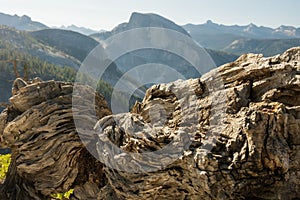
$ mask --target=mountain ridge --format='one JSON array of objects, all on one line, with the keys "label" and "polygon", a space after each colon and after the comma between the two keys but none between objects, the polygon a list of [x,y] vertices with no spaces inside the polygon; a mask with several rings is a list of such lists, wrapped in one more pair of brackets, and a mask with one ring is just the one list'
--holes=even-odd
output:
[{"label": "mountain ridge", "polygon": [[80,64],[79,60],[57,49],[53,46],[45,45],[39,42],[33,37],[30,34],[31,32],[19,30],[6,26],[0,26],[0,42],[4,46],[1,48],[6,48],[7,46],[11,49],[28,54],[32,56],[37,57],[48,62],[56,65],[60,65],[61,67],[68,66],[75,68],[79,68]]},{"label": "mountain ridge", "polygon": [[186,30],[172,21],[164,17],[157,14],[151,13],[143,13],[133,12],[130,17],[129,21],[127,22],[122,23],[118,25],[110,31],[107,31],[90,35],[91,37],[96,38],[102,40],[104,40],[113,35],[116,34],[132,29],[136,28],[151,27],[167,28],[173,30],[177,31],[183,34],[190,36]]},{"label": "mountain ridge", "polygon": [[[135,28],[150,27],[158,27],[172,29],[189,36],[196,40],[202,47],[213,50],[217,52],[210,52],[214,53],[215,62],[220,65],[233,60],[237,57],[230,56],[230,54],[235,54],[238,56],[244,53],[248,53],[253,52],[258,53],[263,53],[267,56],[271,56],[276,54],[281,53],[291,47],[298,46],[297,40],[291,40],[287,41],[286,39],[291,39],[300,38],[300,29],[293,26],[282,25],[276,28],[272,28],[263,26],[258,26],[252,23],[245,25],[225,25],[216,23],[211,20],[207,20],[207,22],[202,24],[195,24],[189,23],[182,26],[177,25],[176,23],[160,15],[152,13],[143,13],[133,12],[128,21],[118,25],[110,31],[96,32],[94,30],[83,27],[78,27],[74,25],[60,27],[55,29],[75,31],[84,35],[87,35],[100,42],[115,34]],[[41,23],[32,21],[31,18],[25,15],[20,17],[16,15],[11,15],[0,13],[0,23],[11,27],[15,27],[17,30],[38,31],[52,29]],[[260,40],[265,46],[261,52],[259,52],[261,46],[256,40]],[[83,53],[81,57],[76,53],[77,58],[82,57],[78,60],[82,60],[87,53]],[[219,56],[220,58],[217,57],[218,52],[224,52],[228,53]],[[80,52],[75,45],[72,51]],[[240,43],[240,47],[236,47],[236,43]],[[224,56],[226,55],[227,59],[223,62]],[[283,41],[276,41],[273,39],[279,39]],[[278,50],[274,52],[274,46]],[[286,45],[278,46],[280,44],[284,44]],[[73,37],[71,33],[69,37]],[[56,40],[53,36],[52,40]],[[250,46],[243,45],[244,43]],[[288,45],[285,44],[286,41]]]},{"label": "mountain ridge", "polygon": [[300,46],[300,38],[280,39],[251,39],[247,38],[249,39],[241,39],[233,41],[232,43],[223,49],[222,48],[223,51],[235,54],[242,55],[240,54],[251,53],[262,54],[265,56],[273,56],[281,53],[288,49],[296,46]]},{"label": "mountain ridge", "polygon": [[251,23],[247,25],[226,25],[214,23],[213,21],[209,20],[206,23],[202,24],[195,24],[189,23],[182,26],[184,28],[191,34],[194,33],[199,34],[199,33],[203,34],[208,33],[212,34],[227,33],[238,35],[246,37],[254,38],[259,39],[257,38],[264,39],[283,39],[287,38],[300,37],[300,27],[298,28],[291,26],[282,25],[277,28],[272,28],[264,26],[258,26],[252,23]]},{"label": "mountain ridge", "polygon": [[106,30],[99,30],[99,31],[84,27],[80,26],[77,26],[73,24],[68,26],[63,25],[59,27],[52,27],[52,29],[57,29],[68,30],[80,33],[84,35],[88,35],[87,36],[92,34],[99,33],[104,31]]},{"label": "mountain ridge", "polygon": [[206,23],[197,25],[193,24],[187,24],[183,26],[196,41],[205,48],[222,51],[233,54],[237,55],[241,55],[245,53],[262,53],[266,56],[271,56],[282,53],[288,49],[295,46],[299,46],[300,32],[300,28],[296,28],[292,26],[288,26],[282,25],[277,28],[273,28],[262,26],[258,26],[252,23],[243,26],[237,25],[224,25],[215,23],[210,20],[209,19]]},{"label": "mountain ridge", "polygon": [[[103,32],[90,35],[91,37],[100,42],[105,40],[110,37],[114,35],[131,29],[138,28],[149,27],[153,27],[166,28],[172,30],[177,31],[189,37],[191,37],[189,33],[180,26],[168,19],[153,13],[141,13],[133,12],[128,22],[122,23],[118,25],[110,31]],[[219,66],[228,62],[234,61],[238,56],[227,53],[220,52],[220,50],[216,51],[217,50],[207,50],[212,57],[217,66]]]},{"label": "mountain ridge", "polygon": [[33,21],[32,21],[30,17],[26,15],[21,16],[15,15],[11,15],[3,13],[0,13],[0,25],[4,25],[16,28],[16,29],[21,30],[33,31],[37,30],[46,29],[49,27],[39,22]]},{"label": "mountain ridge", "polygon": [[91,51],[99,44],[97,41],[92,38],[82,34],[81,33],[70,30],[54,29],[43,29],[45,30],[41,30],[28,33],[36,39],[44,44],[52,46],[61,51],[76,58],[77,59],[82,62],[90,52]]}]

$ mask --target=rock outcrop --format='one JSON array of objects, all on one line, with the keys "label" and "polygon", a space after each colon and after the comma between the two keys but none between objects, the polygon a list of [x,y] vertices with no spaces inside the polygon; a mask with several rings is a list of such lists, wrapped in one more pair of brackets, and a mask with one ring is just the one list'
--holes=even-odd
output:
[{"label": "rock outcrop", "polygon": [[[5,141],[6,145],[12,149],[12,163],[7,177],[0,191],[1,199],[47,199],[52,193],[65,191],[71,188],[75,189],[71,199],[219,199],[300,199],[300,48],[293,48],[278,56],[267,58],[253,54],[244,55],[234,62],[222,66],[199,78],[152,86],[147,92],[143,101],[135,105],[130,113],[111,115],[106,103],[101,95],[96,95],[95,105],[96,115],[92,117],[90,108],[72,109],[72,84],[51,81],[47,82],[25,83],[20,80],[15,81],[11,105],[0,116],[0,129],[1,143]],[[78,135],[72,116],[80,117],[89,124],[96,125],[94,129],[84,126]],[[77,94],[74,98],[82,98],[83,105],[92,105],[83,95],[94,91],[82,85],[82,94]],[[83,144],[79,139],[85,128],[92,132]]]}]

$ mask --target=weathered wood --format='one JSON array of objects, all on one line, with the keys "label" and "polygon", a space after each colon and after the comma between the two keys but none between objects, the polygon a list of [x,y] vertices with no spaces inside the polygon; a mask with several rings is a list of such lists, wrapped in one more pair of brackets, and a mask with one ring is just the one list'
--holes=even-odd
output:
[{"label": "weathered wood", "polygon": [[[194,79],[152,86],[147,92],[143,101],[135,104],[131,113],[111,115],[106,103],[101,95],[96,95],[96,118],[89,116],[90,110],[73,110],[74,114],[96,125],[93,137],[89,138],[85,141],[95,149],[94,153],[103,163],[99,161],[87,151],[79,137],[73,121],[72,108],[72,84],[51,81],[17,85],[11,100],[11,106],[0,115],[0,137],[12,150],[12,163],[6,180],[0,191],[0,199],[47,199],[51,193],[62,192],[71,188],[75,189],[72,199],[212,199],[300,199],[300,48],[293,48],[279,56],[264,58],[260,55],[249,54],[241,56],[237,61],[222,66],[198,79]],[[148,157],[143,156],[145,152],[154,152],[169,147],[167,154],[154,154]],[[81,98],[85,105],[91,105],[88,99],[84,98],[79,94],[76,98]],[[83,85],[82,93],[86,94],[93,91]]]},{"label": "weathered wood", "polygon": [[[102,149],[110,153],[112,157],[120,159],[120,164],[115,164],[121,171],[112,170],[105,165],[104,170],[109,181],[99,194],[98,199],[106,199],[109,193],[113,193],[118,199],[287,199],[300,198],[300,155],[299,151],[300,133],[300,48],[293,48],[282,55],[270,58],[264,58],[260,55],[249,54],[241,57],[235,62],[223,66],[205,75],[199,80],[178,81],[173,83],[154,86],[148,90],[143,102],[135,105],[132,114],[123,114],[115,116],[113,121],[110,117],[102,118],[97,124],[104,130],[99,136],[99,142],[103,140],[103,135],[108,137],[125,152],[143,152],[165,147],[167,143],[183,132],[190,135],[192,142],[190,146],[178,160],[161,170],[139,174],[129,173],[127,168],[122,166],[122,157],[130,161],[125,166],[147,169],[157,167],[157,163],[144,162],[143,158],[131,156],[125,157],[122,151],[105,149],[106,142],[102,143]],[[225,110],[223,127],[215,126],[214,121],[209,117],[216,117]],[[138,133],[150,133],[148,123],[158,127],[156,133],[150,137],[138,137]],[[212,76],[216,76],[212,84],[219,89],[214,92],[208,92],[207,84]],[[212,101],[217,101],[220,94],[221,98],[226,99],[225,105],[211,107]],[[159,124],[164,117],[157,107],[157,102],[162,106],[167,117],[161,128]],[[187,94],[196,92],[198,99],[193,99]],[[203,151],[208,148],[210,143],[213,147],[209,152]],[[143,127],[132,135],[135,127]],[[162,158],[160,162],[165,163],[168,157]],[[197,123],[191,124],[193,118],[197,118]],[[184,105],[187,100],[190,106]],[[215,84],[221,82],[225,85]]]},{"label": "weathered wood", "polygon": [[[44,199],[55,193],[64,192],[72,187],[76,186],[79,190],[92,180],[95,179],[96,186],[100,187],[105,184],[105,177],[102,171],[102,164],[91,156],[85,148],[76,132],[72,112],[72,84],[52,81],[44,82],[38,82],[31,84],[23,84],[22,80],[17,79],[14,84],[14,95],[10,100],[12,105],[0,115],[1,121],[0,127],[2,139],[12,151],[12,165],[9,170],[6,180],[1,190],[1,194],[5,194],[5,199]],[[98,118],[92,120],[96,121],[102,117],[111,114],[106,102],[102,96],[96,95],[98,105],[95,106],[99,113]],[[82,92],[93,92],[89,87],[82,86]],[[87,100],[79,94],[78,98],[81,98],[83,102]],[[88,104],[92,102],[84,102]]]}]

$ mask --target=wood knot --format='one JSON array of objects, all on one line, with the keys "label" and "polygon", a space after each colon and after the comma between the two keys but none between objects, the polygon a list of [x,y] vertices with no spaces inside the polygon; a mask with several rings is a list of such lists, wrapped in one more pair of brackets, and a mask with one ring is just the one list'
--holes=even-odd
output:
[{"label": "wood knot", "polygon": [[12,89],[12,95],[16,95],[19,91],[20,89],[28,85],[27,82],[20,78],[18,78],[14,81]]}]

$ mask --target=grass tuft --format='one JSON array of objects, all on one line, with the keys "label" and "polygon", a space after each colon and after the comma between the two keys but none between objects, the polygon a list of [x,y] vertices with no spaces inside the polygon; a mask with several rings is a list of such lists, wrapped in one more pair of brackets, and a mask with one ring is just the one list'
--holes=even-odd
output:
[{"label": "grass tuft", "polygon": [[72,194],[73,194],[74,190],[75,189],[70,189],[70,190],[64,193],[52,194],[51,197],[55,199],[62,200],[69,199]]},{"label": "grass tuft", "polygon": [[8,171],[9,166],[11,161],[11,155],[9,154],[5,154],[7,155],[0,155],[0,182],[2,182],[5,178]]}]

